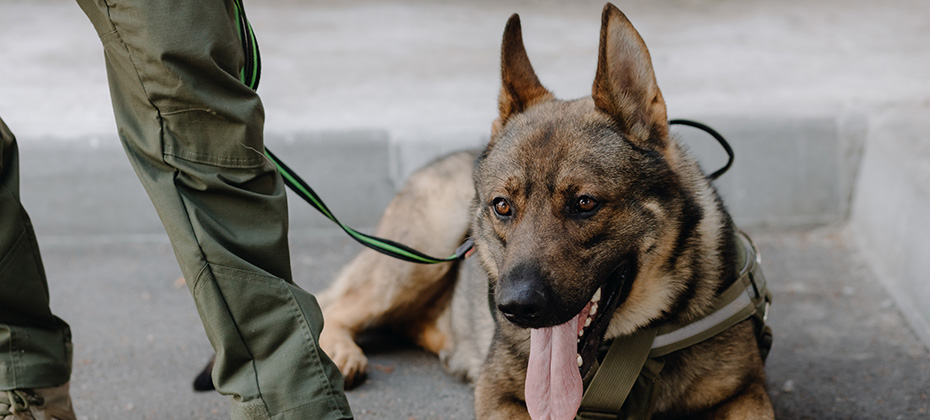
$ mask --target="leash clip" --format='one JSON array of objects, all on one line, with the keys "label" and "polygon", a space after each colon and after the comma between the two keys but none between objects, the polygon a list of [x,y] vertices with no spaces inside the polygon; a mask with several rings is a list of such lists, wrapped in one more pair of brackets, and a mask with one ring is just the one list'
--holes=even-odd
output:
[{"label": "leash clip", "polygon": [[474,246],[475,242],[473,238],[468,238],[462,245],[457,248],[454,255],[460,259],[465,259],[469,257],[473,254],[475,250]]}]

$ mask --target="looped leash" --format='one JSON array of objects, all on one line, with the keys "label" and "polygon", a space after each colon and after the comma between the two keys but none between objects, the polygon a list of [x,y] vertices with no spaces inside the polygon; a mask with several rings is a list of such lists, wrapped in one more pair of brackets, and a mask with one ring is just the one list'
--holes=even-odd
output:
[{"label": "looped leash", "polygon": [[673,119],[668,122],[669,125],[681,125],[693,127],[703,131],[712,136],[724,149],[728,156],[728,160],[724,167],[719,169],[708,176],[708,179],[715,180],[730,169],[734,161],[734,152],[729,144],[722,135],[712,128],[702,123],[696,121],[684,119]]}]

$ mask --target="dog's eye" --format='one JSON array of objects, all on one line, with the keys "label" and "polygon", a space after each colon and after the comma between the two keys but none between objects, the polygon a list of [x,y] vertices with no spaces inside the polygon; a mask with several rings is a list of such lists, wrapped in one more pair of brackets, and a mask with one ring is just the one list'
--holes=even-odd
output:
[{"label": "dog's eye", "polygon": [[512,215],[512,210],[509,202],[503,198],[499,197],[495,198],[492,205],[496,214],[500,216],[505,217]]},{"label": "dog's eye", "polygon": [[590,213],[597,209],[600,203],[592,197],[586,196],[580,196],[577,200],[573,209],[573,212],[577,214],[585,214]]}]

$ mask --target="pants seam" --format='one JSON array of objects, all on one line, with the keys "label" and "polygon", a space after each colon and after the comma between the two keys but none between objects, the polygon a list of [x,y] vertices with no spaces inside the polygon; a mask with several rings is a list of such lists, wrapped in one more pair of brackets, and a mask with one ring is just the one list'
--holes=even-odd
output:
[{"label": "pants seam", "polygon": [[145,94],[146,101],[150,104],[157,114],[157,118],[161,123],[161,111],[152,100],[141,74],[135,58],[133,52],[122,38],[120,31],[116,24],[110,16],[110,5],[106,3],[107,11],[107,18],[114,29],[103,36],[113,34],[121,47],[125,50],[132,66],[133,70],[141,88]]},{"label": "pants seam", "polygon": [[[255,376],[255,387],[257,391],[257,397],[261,402],[266,412],[270,414],[270,411],[264,398],[258,376],[258,370],[255,364],[255,357],[247,342],[243,336],[238,323],[229,308],[225,295],[220,287],[219,295],[223,301],[223,305],[229,318],[233,320],[232,324],[235,326],[236,334],[248,355],[253,372]],[[208,275],[212,278],[214,283],[219,287],[216,281],[216,277],[209,263],[205,263],[204,269],[202,269],[195,286],[200,284],[204,275]],[[240,281],[245,279],[239,277]]]},{"label": "pants seam", "polygon": [[319,362],[319,375],[321,382],[326,384],[325,390],[330,404],[332,405],[332,411],[341,412],[340,406],[336,398],[333,394],[334,386],[330,381],[323,363],[322,362],[324,356],[320,354],[321,350],[318,342],[314,339],[306,318],[303,313],[303,309],[294,295],[293,291],[286,285],[284,285],[294,305],[294,311],[300,322],[300,327],[306,341],[313,344],[312,349]]},{"label": "pants seam", "polygon": [[4,255],[0,256],[0,272],[8,265],[6,264],[12,263],[12,255],[14,251],[16,251],[23,241],[25,240],[26,230],[25,225],[17,238],[13,243]]},{"label": "pants seam", "polygon": [[12,382],[14,385],[14,389],[19,386],[20,379],[18,378],[21,376],[20,372],[21,366],[23,363],[21,353],[17,348],[17,338],[13,328],[9,328],[10,340],[11,362]]},{"label": "pants seam", "polygon": [[[19,338],[15,331],[17,329],[7,326],[10,342],[9,347],[11,380],[15,389],[19,385],[23,362],[22,355],[17,346]],[[12,261],[5,261],[12,256],[26,241],[27,232],[25,226],[6,254],[0,260],[0,270],[7,264]]]}]

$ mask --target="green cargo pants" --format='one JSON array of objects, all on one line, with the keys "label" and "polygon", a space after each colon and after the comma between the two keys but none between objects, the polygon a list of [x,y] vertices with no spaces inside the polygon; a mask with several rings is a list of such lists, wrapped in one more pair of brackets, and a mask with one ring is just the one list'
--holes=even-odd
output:
[{"label": "green cargo pants", "polygon": [[71,370],[71,333],[67,324],[52,314],[49,308],[49,293],[41,260],[31,222],[20,201],[19,188],[18,150],[14,136],[0,118],[0,391],[13,389],[58,386],[68,381]]},{"label": "green cargo pants", "polygon": [[[284,185],[274,166],[263,157],[263,110],[259,96],[237,78],[245,60],[237,31],[233,0],[164,0],[153,2],[106,0],[77,0],[102,40],[112,101],[120,139],[136,173],[151,198],[166,229],[216,355],[213,379],[219,392],[233,396],[232,418],[240,419],[351,419],[340,372],[317,345],[323,319],[315,298],[292,283],[287,236],[287,212]],[[57,337],[40,337],[48,360],[58,363],[57,375],[37,375],[31,386],[48,386],[67,378],[67,326],[50,317],[41,326],[59,326]],[[46,291],[40,268],[35,274],[14,278],[2,277],[2,291],[14,286]],[[17,321],[0,318],[0,331],[16,329]],[[38,262],[38,252],[32,240],[23,252]],[[14,187],[4,187],[1,194],[18,204]],[[53,352],[44,348],[54,344],[65,349]],[[0,361],[4,358],[3,338],[0,334]],[[25,371],[27,366],[11,368],[13,372]],[[29,226],[23,212],[21,226]]]}]

